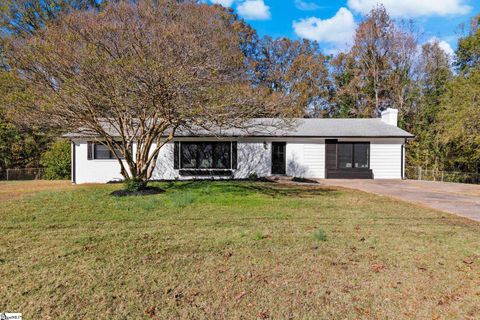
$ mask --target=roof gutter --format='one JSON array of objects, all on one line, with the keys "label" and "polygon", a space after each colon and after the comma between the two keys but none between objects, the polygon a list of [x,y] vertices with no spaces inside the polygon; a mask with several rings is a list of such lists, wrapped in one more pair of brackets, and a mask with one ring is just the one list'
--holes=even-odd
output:
[{"label": "roof gutter", "polygon": [[[327,136],[322,136],[300,135],[296,136],[288,135],[224,135],[220,136],[210,135],[180,135],[173,138],[323,138],[327,139],[338,138],[393,138],[414,139],[415,137],[414,135],[410,135],[388,136],[344,136],[339,135]],[[62,136],[70,139],[86,138],[84,139],[95,139],[101,136],[88,136],[82,135],[74,136],[76,135],[67,134]],[[169,137],[165,135],[160,137]],[[117,137],[120,138],[120,136]]]}]

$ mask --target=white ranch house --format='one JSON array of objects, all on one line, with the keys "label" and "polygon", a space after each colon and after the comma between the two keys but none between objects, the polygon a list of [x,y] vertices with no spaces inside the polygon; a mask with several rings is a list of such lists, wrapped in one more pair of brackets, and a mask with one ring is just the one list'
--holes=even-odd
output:
[{"label": "white ranch house", "polygon": [[[326,179],[330,178],[399,179],[404,178],[405,158],[405,143],[407,139],[414,138],[411,134],[397,127],[398,110],[388,109],[382,113],[381,118],[365,119],[291,119],[286,127],[278,127],[279,119],[254,119],[249,129],[229,129],[211,133],[204,130],[192,133],[182,132],[161,149],[152,180],[198,179],[203,178],[224,178],[245,179],[254,174],[259,177],[282,175],[306,178]],[[78,132],[65,135],[72,140],[72,182],[77,184],[88,183],[104,183],[116,180],[121,180],[120,165],[108,149],[96,141],[95,137],[84,136]]]}]

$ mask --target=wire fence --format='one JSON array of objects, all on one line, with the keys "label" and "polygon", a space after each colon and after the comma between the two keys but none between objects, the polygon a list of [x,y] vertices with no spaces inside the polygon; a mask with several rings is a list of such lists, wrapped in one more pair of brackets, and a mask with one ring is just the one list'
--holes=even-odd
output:
[{"label": "wire fence", "polygon": [[[418,180],[464,183],[475,184],[480,184],[480,173],[444,171],[425,169],[421,167],[406,167],[405,174],[407,179]],[[38,180],[44,178],[44,172],[43,168],[24,168],[20,169],[10,169],[0,170],[0,180]]]},{"label": "wire fence", "polygon": [[433,170],[425,169],[421,167],[406,167],[405,175],[407,179],[418,180],[432,181],[449,182],[464,183],[473,184],[480,184],[480,173],[465,172],[447,171]]},{"label": "wire fence", "polygon": [[0,170],[0,180],[38,180],[44,178],[43,174],[44,172],[42,168],[23,168],[21,169],[10,169]]}]

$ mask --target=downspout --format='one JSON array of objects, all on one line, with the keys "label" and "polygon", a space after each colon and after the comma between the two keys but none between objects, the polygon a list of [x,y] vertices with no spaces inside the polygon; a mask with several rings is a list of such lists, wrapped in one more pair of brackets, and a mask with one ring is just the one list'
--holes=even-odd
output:
[{"label": "downspout", "polygon": [[401,152],[401,176],[402,180],[405,180],[405,145],[407,141],[407,139],[405,139],[403,145],[402,143]]},{"label": "downspout", "polygon": [[72,184],[76,184],[76,149],[74,141],[72,139],[71,144],[71,160],[72,158],[71,165],[71,182]]}]

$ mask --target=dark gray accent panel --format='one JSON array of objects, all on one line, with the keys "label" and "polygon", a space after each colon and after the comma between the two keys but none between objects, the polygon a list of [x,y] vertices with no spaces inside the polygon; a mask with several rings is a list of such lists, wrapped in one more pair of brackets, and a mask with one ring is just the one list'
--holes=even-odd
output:
[{"label": "dark gray accent panel", "polygon": [[93,142],[87,142],[87,159],[89,160],[93,160]]},{"label": "dark gray accent panel", "polygon": [[[337,139],[326,139],[326,154],[325,177],[328,179],[373,179],[373,173],[371,169],[367,168],[342,168],[344,169],[338,167],[338,145],[339,143]],[[367,163],[370,163],[369,159]]]},{"label": "dark gray accent panel", "polygon": [[180,142],[174,142],[174,169],[179,169],[180,167]]},{"label": "dark gray accent panel", "polygon": [[336,169],[337,167],[337,140],[332,139],[328,139],[327,141],[326,139],[326,169]]},{"label": "dark gray accent panel", "polygon": [[357,169],[353,168],[355,169],[331,169],[327,170],[327,174],[328,174],[327,178],[330,179],[373,179],[373,173],[371,169]]},{"label": "dark gray accent panel", "polygon": [[236,170],[238,166],[237,161],[237,142],[235,141],[234,140],[231,144],[232,151],[231,156],[232,159],[231,164],[232,169]]},{"label": "dark gray accent panel", "polygon": [[214,176],[227,177],[231,177],[233,174],[232,170],[217,170],[213,169],[209,170],[191,169],[181,169],[183,170],[179,170],[180,177],[181,176]]},{"label": "dark gray accent panel", "polygon": [[282,175],[286,174],[286,142],[272,142],[272,163],[271,172],[273,175],[277,174]]}]

